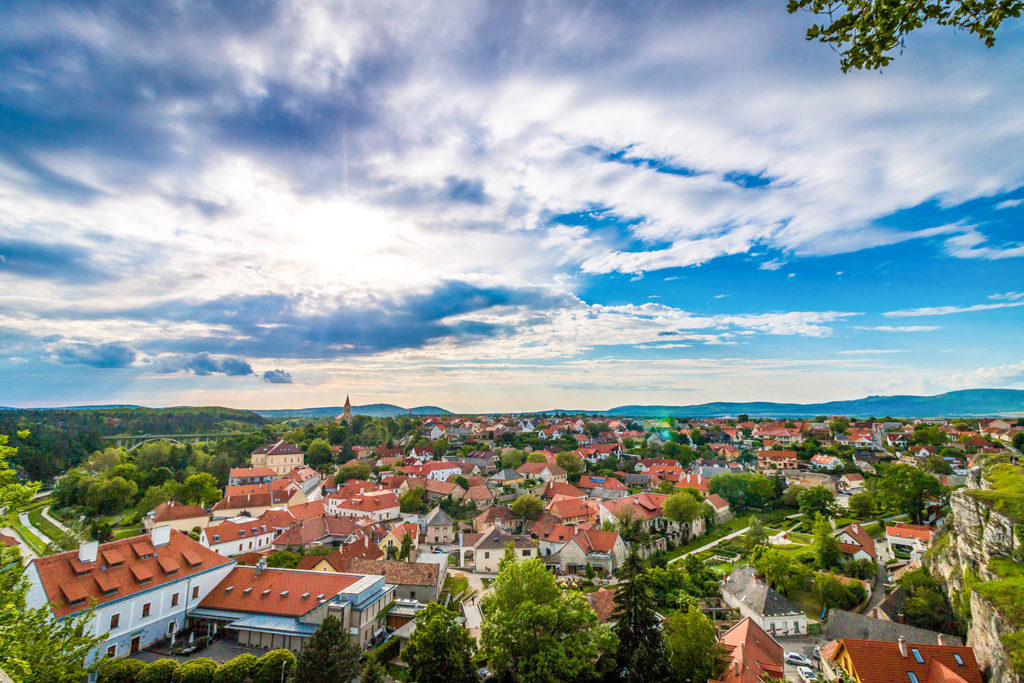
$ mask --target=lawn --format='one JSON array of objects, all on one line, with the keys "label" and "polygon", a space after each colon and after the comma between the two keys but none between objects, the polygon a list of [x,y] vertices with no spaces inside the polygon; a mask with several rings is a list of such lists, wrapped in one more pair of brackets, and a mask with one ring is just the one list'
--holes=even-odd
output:
[{"label": "lawn", "polygon": [[47,547],[45,543],[21,524],[18,518],[18,513],[12,511],[7,514],[6,521],[6,525],[13,529],[17,534],[21,541],[25,543],[30,549],[38,555],[43,556],[48,554]]},{"label": "lawn", "polygon": [[42,512],[46,507],[43,506],[29,508],[28,513],[29,519],[36,528],[64,550],[68,550],[79,547],[77,540],[43,517]]},{"label": "lawn", "polygon": [[144,532],[144,528],[140,525],[139,526],[118,528],[113,530],[113,539],[121,539],[139,535]]}]

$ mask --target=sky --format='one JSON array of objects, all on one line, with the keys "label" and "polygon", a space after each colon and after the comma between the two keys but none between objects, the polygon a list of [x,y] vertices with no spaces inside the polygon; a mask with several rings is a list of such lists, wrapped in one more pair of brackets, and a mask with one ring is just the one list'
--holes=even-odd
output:
[{"label": "sky", "polygon": [[925,394],[979,387],[1024,389],[1024,19],[1005,23],[992,50],[968,34],[931,26],[908,36],[903,54],[882,72],[841,72],[836,52],[803,38],[811,16],[786,14],[784,2],[491,2],[343,3],[308,1],[101,3],[9,0],[0,5],[0,271],[0,405],[24,407],[92,404],[215,405],[261,409],[386,402],[404,406],[435,405],[459,412],[606,408],[627,404],[684,404],[733,400],[819,401],[898,393]]}]

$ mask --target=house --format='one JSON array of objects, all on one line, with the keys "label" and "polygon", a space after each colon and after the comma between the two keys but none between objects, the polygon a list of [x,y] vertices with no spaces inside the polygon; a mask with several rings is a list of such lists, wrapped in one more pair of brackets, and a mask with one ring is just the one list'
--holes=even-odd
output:
[{"label": "house", "polygon": [[911,560],[919,561],[924,552],[930,545],[933,538],[933,529],[927,526],[910,524],[898,522],[894,525],[887,525],[886,530],[886,540],[894,556],[898,554],[908,555]]},{"label": "house", "polygon": [[224,556],[231,556],[250,551],[258,552],[270,548],[272,540],[278,533],[276,529],[262,525],[256,520],[241,518],[237,518],[204,528],[200,535],[200,543],[205,546]]},{"label": "house", "polygon": [[770,470],[774,469],[791,470],[797,470],[799,462],[796,451],[778,450],[759,450],[757,454],[757,464],[759,470]]},{"label": "house", "polygon": [[[587,496],[587,493],[579,487],[573,485],[567,482],[549,481],[543,486],[539,495],[543,499],[550,500],[557,496],[582,498]],[[585,478],[581,477],[581,482]]]},{"label": "house", "polygon": [[704,528],[704,519],[697,519],[691,524],[673,522],[663,517],[662,508],[668,496],[663,494],[649,493],[639,493],[613,501],[599,501],[599,524],[607,521],[616,522],[627,515],[636,520],[640,520],[644,529],[653,534],[663,533],[679,537],[688,537],[702,533]]},{"label": "house", "polygon": [[567,472],[559,466],[546,463],[526,462],[515,470],[527,480],[536,480],[544,482],[551,481],[565,482],[567,479]]},{"label": "house", "polygon": [[432,446],[426,445],[415,446],[410,450],[409,455],[422,461],[433,460],[435,451]]},{"label": "house", "polygon": [[600,508],[597,502],[581,498],[562,496],[555,496],[544,509],[561,520],[564,524],[573,525],[587,523],[597,523],[600,516]]},{"label": "house", "polygon": [[370,491],[345,499],[339,499],[331,497],[327,500],[326,510],[329,514],[356,517],[365,517],[375,521],[383,521],[396,518],[400,515],[400,508],[398,497],[390,490],[383,491]]},{"label": "house", "polygon": [[382,609],[394,600],[395,587],[387,583],[384,576],[269,568],[235,566],[189,615],[195,627],[201,632],[216,628],[230,644],[266,650],[284,648],[299,652],[328,615],[337,617],[354,643],[366,648],[374,637],[384,632],[385,613]]},{"label": "house", "polygon": [[609,500],[615,500],[626,496],[629,492],[627,487],[620,481],[613,477],[601,477],[589,475],[585,475],[580,477],[578,484],[579,489],[583,490],[592,497]]},{"label": "house", "polygon": [[720,676],[708,683],[760,683],[767,678],[779,680],[784,679],[784,648],[752,618],[746,617],[722,635],[718,641],[725,652],[727,666]]},{"label": "house", "polygon": [[469,488],[463,498],[464,501],[472,501],[478,508],[485,509],[491,505],[494,497],[486,485],[476,485]]},{"label": "house", "polygon": [[576,528],[559,522],[531,522],[523,533],[538,542],[540,556],[546,558],[558,552],[576,533]]},{"label": "house", "polygon": [[690,489],[698,493],[698,499],[709,494],[710,480],[698,473],[685,473],[675,482],[675,487],[679,489]]},{"label": "house", "polygon": [[305,555],[301,557],[296,568],[301,570],[344,572],[348,571],[348,562],[357,559],[375,560],[384,558],[384,554],[370,539],[369,535],[365,535],[362,539],[344,546],[326,555]]},{"label": "house", "polygon": [[278,475],[284,475],[296,467],[304,465],[304,454],[298,447],[283,440],[280,440],[274,443],[260,447],[251,453],[251,468],[268,468]]},{"label": "house", "polygon": [[515,470],[509,469],[504,469],[488,477],[488,485],[503,486],[518,486],[526,480],[526,477]]},{"label": "house", "polygon": [[249,467],[245,468],[231,468],[229,472],[228,485],[234,486],[239,485],[255,485],[268,483],[278,477],[277,473],[273,470],[267,467]]},{"label": "house", "polygon": [[513,542],[516,556],[522,559],[527,559],[539,557],[539,550],[536,544],[526,536],[514,536],[497,527],[493,527],[484,533],[466,534],[460,534],[460,565],[474,572],[491,573],[497,573],[499,564],[506,551],[506,546],[509,542]]},{"label": "house", "polygon": [[585,594],[588,600],[598,617],[599,622],[607,624],[613,623],[613,617],[615,610],[615,601],[616,589],[614,588],[601,588],[594,592]]},{"label": "house", "polygon": [[238,516],[247,515],[251,517],[258,517],[272,507],[289,506],[307,502],[300,489],[289,481],[283,483],[287,486],[278,486],[273,483],[252,487],[226,487],[232,491],[240,491],[236,493],[230,493],[211,507],[211,515],[214,520],[230,519]]},{"label": "house", "polygon": [[445,426],[438,424],[434,424],[431,428],[428,434],[428,440],[435,441],[445,436],[447,432]]},{"label": "house", "polygon": [[196,505],[184,505],[175,500],[170,500],[157,506],[143,517],[143,526],[147,531],[151,531],[157,526],[169,526],[173,529],[187,533],[196,527],[202,528],[210,524],[210,515],[203,507]]},{"label": "house", "polygon": [[828,638],[838,641],[844,638],[853,638],[865,640],[876,640],[897,642],[901,636],[909,643],[919,643],[945,645],[963,645],[963,641],[958,637],[908,625],[894,621],[836,609],[830,609],[825,624],[825,633]]},{"label": "house", "polygon": [[739,609],[742,616],[751,618],[755,623],[774,637],[781,636],[807,634],[807,618],[805,613],[791,601],[757,578],[754,569],[747,565],[733,570],[723,583],[721,588],[724,601],[730,606]]},{"label": "house", "polygon": [[378,544],[378,547],[390,555],[398,555],[407,536],[411,542],[410,553],[410,557],[415,557],[419,543],[419,535],[420,529],[417,524],[409,522],[400,522],[393,525]]},{"label": "house", "polygon": [[494,506],[489,508],[474,518],[473,523],[474,530],[478,533],[484,533],[495,527],[497,527],[507,532],[511,532],[519,523],[519,518],[506,506]]},{"label": "house", "polygon": [[810,461],[812,468],[817,469],[821,469],[831,471],[843,468],[843,463],[838,457],[825,454],[817,454],[812,457]]},{"label": "house", "polygon": [[454,524],[451,518],[439,506],[431,510],[424,518],[420,525],[421,529],[423,542],[430,544],[446,544],[453,543],[455,539]]},{"label": "house", "polygon": [[278,535],[272,542],[272,546],[276,549],[286,549],[295,550],[301,547],[323,545],[332,545],[337,546],[347,544],[355,541],[360,532],[366,529],[359,524],[359,519],[345,516],[321,515],[310,519],[303,519]]},{"label": "house", "polygon": [[972,647],[926,644],[922,643],[910,644],[901,637],[895,642],[872,640],[843,639],[827,652],[822,651],[823,665],[827,667],[827,673],[838,675],[840,669],[861,683],[890,683],[894,681],[908,681],[912,683],[982,683],[982,678]]},{"label": "house", "polygon": [[865,487],[865,480],[864,476],[858,473],[848,473],[841,476],[839,480],[839,486],[840,490],[853,494],[863,491]]},{"label": "house", "polygon": [[105,634],[99,645],[86,657],[86,665],[103,656],[123,656],[132,654],[185,627],[189,614],[232,570],[235,563],[169,526],[157,526],[148,534],[100,544],[96,542],[85,543],[79,549],[34,559],[29,563],[26,574],[29,585],[26,600],[29,607],[52,606],[54,617],[59,620],[95,608],[89,625],[92,633]]},{"label": "house", "polygon": [[870,535],[859,523],[854,522],[840,529],[834,530],[833,535],[839,543],[839,549],[847,557],[854,560],[869,560],[876,563],[877,559],[874,540]]},{"label": "house", "polygon": [[287,479],[295,483],[303,493],[307,500],[318,494],[318,490],[322,481],[320,474],[315,470],[307,466],[303,465],[293,469],[285,475]]},{"label": "house", "polygon": [[561,572],[574,574],[583,572],[588,564],[599,574],[609,575],[621,566],[628,552],[626,544],[617,532],[592,529],[580,529],[562,545],[558,551],[544,558],[547,564],[559,567]]},{"label": "house", "polygon": [[395,599],[415,600],[425,603],[438,601],[447,573],[447,563],[407,562],[382,559],[374,560],[355,559],[348,561],[347,571],[358,574],[373,575],[383,575],[387,584],[395,585]]},{"label": "house", "polygon": [[721,524],[730,521],[734,516],[727,501],[717,494],[710,494],[704,499],[704,503],[712,508],[714,512],[714,519],[716,524]]},{"label": "house", "polygon": [[445,482],[450,477],[455,475],[462,474],[462,468],[456,463],[431,461],[424,464],[419,467],[419,471],[414,474],[441,482]]}]

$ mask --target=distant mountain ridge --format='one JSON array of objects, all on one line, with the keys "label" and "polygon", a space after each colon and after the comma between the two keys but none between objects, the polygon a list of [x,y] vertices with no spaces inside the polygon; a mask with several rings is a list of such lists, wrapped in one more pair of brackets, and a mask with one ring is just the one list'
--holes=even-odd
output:
[{"label": "distant mountain ridge", "polygon": [[[454,413],[435,406],[421,406],[407,409],[393,404],[378,403],[359,406],[351,405],[351,414],[356,415],[363,415],[373,417],[394,417],[404,415],[422,416],[427,415],[453,415]],[[335,417],[343,412],[343,406],[319,407],[299,409],[259,410],[252,411],[262,416],[278,419],[284,419],[300,417],[309,418]]]}]

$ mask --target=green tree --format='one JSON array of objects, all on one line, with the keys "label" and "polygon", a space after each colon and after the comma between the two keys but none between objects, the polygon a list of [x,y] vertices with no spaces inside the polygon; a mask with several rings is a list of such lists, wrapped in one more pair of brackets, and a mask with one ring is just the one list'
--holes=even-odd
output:
[{"label": "green tree", "polygon": [[213,683],[245,683],[245,680],[254,677],[258,662],[256,656],[247,653],[235,657],[230,660],[219,665],[214,675]]},{"label": "green tree", "polygon": [[663,516],[668,519],[680,523],[689,523],[700,517],[701,513],[702,503],[694,495],[689,492],[684,490],[671,494],[665,500],[663,506]]},{"label": "green tree", "polygon": [[474,644],[465,627],[459,623],[455,613],[438,603],[432,602],[416,616],[416,628],[399,657],[409,666],[410,679],[422,683],[471,683],[474,679],[472,659]]},{"label": "green tree", "polygon": [[838,541],[834,535],[832,528],[827,518],[818,513],[813,526],[813,540],[812,545],[817,564],[823,570],[838,566],[842,557]]},{"label": "green tree", "polygon": [[296,667],[296,678],[304,682],[313,683],[335,683],[339,681],[350,681],[359,675],[361,668],[359,650],[351,641],[346,629],[337,617],[329,614],[323,621],[303,648],[298,657]]},{"label": "green tree", "polygon": [[612,656],[616,648],[616,637],[608,627],[599,623],[596,615],[583,594],[574,591],[564,596],[552,573],[547,570],[540,559],[504,562],[490,592],[483,599],[484,619],[481,630],[481,654],[496,676],[529,683],[553,681],[583,680],[595,676],[598,661],[602,654]]},{"label": "green tree", "polygon": [[527,462],[536,463],[543,463],[547,462],[547,458],[544,454],[537,452],[531,452],[527,457]]},{"label": "green tree", "polygon": [[336,483],[341,484],[351,479],[362,480],[368,480],[371,470],[369,464],[353,461],[340,466],[334,478]]},{"label": "green tree", "polygon": [[617,671],[621,680],[632,681],[658,680],[663,676],[664,643],[652,591],[646,569],[634,550],[626,559],[620,571],[620,581],[615,592],[615,608],[613,614],[618,641]]},{"label": "green tree", "polygon": [[333,459],[333,454],[330,444],[326,439],[318,438],[313,440],[305,450],[305,463],[312,468],[319,470],[326,467],[332,463]]},{"label": "green tree", "polygon": [[763,475],[752,473],[739,473],[719,475],[712,478],[709,485],[710,493],[716,493],[728,501],[732,510],[738,513],[744,513],[749,507],[761,508],[766,507],[774,501],[774,488],[771,481]]},{"label": "green tree", "polygon": [[286,550],[278,550],[271,553],[267,558],[267,566],[277,568],[287,568],[294,569],[297,565],[302,556],[299,553]]},{"label": "green tree", "polygon": [[862,519],[869,517],[874,514],[875,508],[875,502],[874,497],[869,491],[863,491],[851,496],[849,500],[849,510],[854,516]]},{"label": "green tree", "polygon": [[170,480],[160,485],[152,486],[146,490],[136,507],[137,512],[144,515],[155,508],[162,503],[175,499],[179,486],[177,482]]},{"label": "green tree", "polygon": [[975,34],[990,49],[995,43],[995,33],[1005,19],[1019,17],[1024,6],[1020,0],[900,0],[889,3],[874,3],[867,0],[790,0],[787,8],[790,13],[805,10],[828,20],[820,24],[814,24],[807,29],[806,38],[826,44],[841,53],[840,66],[845,73],[852,69],[881,69],[891,63],[894,53],[903,49],[907,35],[930,22]]},{"label": "green tree", "polygon": [[253,683],[279,683],[283,675],[285,681],[289,681],[294,673],[296,664],[296,656],[287,649],[276,649],[268,652],[258,659],[253,677]]},{"label": "green tree", "polygon": [[[139,673],[136,679],[137,683],[173,683],[173,676],[174,672],[179,666],[175,660],[168,658],[164,658],[148,663]],[[214,683],[235,683],[230,681],[218,681],[215,676]]]},{"label": "green tree", "polygon": [[644,525],[644,521],[634,516],[632,509],[625,508],[616,514],[616,530],[626,544],[643,546],[650,542],[650,535]]},{"label": "green tree", "polygon": [[209,505],[221,499],[222,494],[213,475],[205,472],[201,472],[187,477],[180,487],[177,493],[177,500],[184,504],[194,504]]},{"label": "green tree", "polygon": [[519,517],[526,520],[536,520],[544,510],[544,504],[542,500],[530,494],[525,494],[520,496],[514,501],[510,507],[513,513]]},{"label": "green tree", "polygon": [[937,454],[929,455],[921,465],[921,469],[927,472],[938,474],[944,474],[948,475],[953,473],[953,469],[950,463]]},{"label": "green tree", "polygon": [[748,549],[752,549],[759,546],[766,545],[768,541],[768,535],[760,518],[754,517],[750,524],[749,529],[746,535],[746,544]]},{"label": "green tree", "polygon": [[398,558],[400,560],[405,560],[409,558],[412,546],[412,538],[408,533],[403,536]]},{"label": "green tree", "polygon": [[823,487],[819,486],[815,486],[806,488],[799,492],[797,499],[800,510],[805,517],[813,518],[819,515],[831,515],[835,505],[835,494]]},{"label": "green tree", "polygon": [[172,677],[173,683],[212,683],[213,677],[218,666],[216,662],[209,658],[201,657],[199,658],[191,659],[183,663],[173,672]]},{"label": "green tree", "polygon": [[717,641],[715,624],[698,609],[692,608],[687,611],[677,611],[670,617],[665,629],[665,642],[667,654],[667,664],[670,675],[668,680],[685,681],[704,681],[717,678],[724,669],[726,662],[722,651]]},{"label": "green tree", "polygon": [[876,503],[884,509],[909,515],[915,523],[921,523],[926,502],[930,499],[936,498],[941,494],[942,488],[940,482],[933,476],[913,466],[904,464],[879,465],[879,476],[868,481],[869,490],[874,494]]},{"label": "green tree", "polygon": [[462,475],[456,475],[450,479],[451,481],[466,490],[470,489],[470,484],[468,479]]},{"label": "green tree", "polygon": [[426,509],[426,504],[425,499],[426,493],[425,488],[420,485],[407,491],[399,497],[400,509],[402,513],[412,513],[421,512]]},{"label": "green tree", "polygon": [[569,475],[582,473],[586,468],[583,462],[578,456],[566,451],[559,453],[556,457],[556,464],[567,472]]},{"label": "green tree", "polygon": [[138,675],[145,666],[145,663],[140,660],[117,658],[107,658],[102,661],[97,672],[97,679],[98,683],[136,683]]},{"label": "green tree", "polygon": [[1013,435],[1012,440],[1012,446],[1019,451],[1024,451],[1024,432],[1018,432]]},{"label": "green tree", "polygon": [[385,683],[387,674],[385,667],[373,656],[368,656],[364,665],[360,679],[360,683]]},{"label": "green tree", "polygon": [[526,456],[523,451],[516,449],[508,449],[502,453],[500,462],[503,469],[515,469],[522,465],[526,460]]}]

